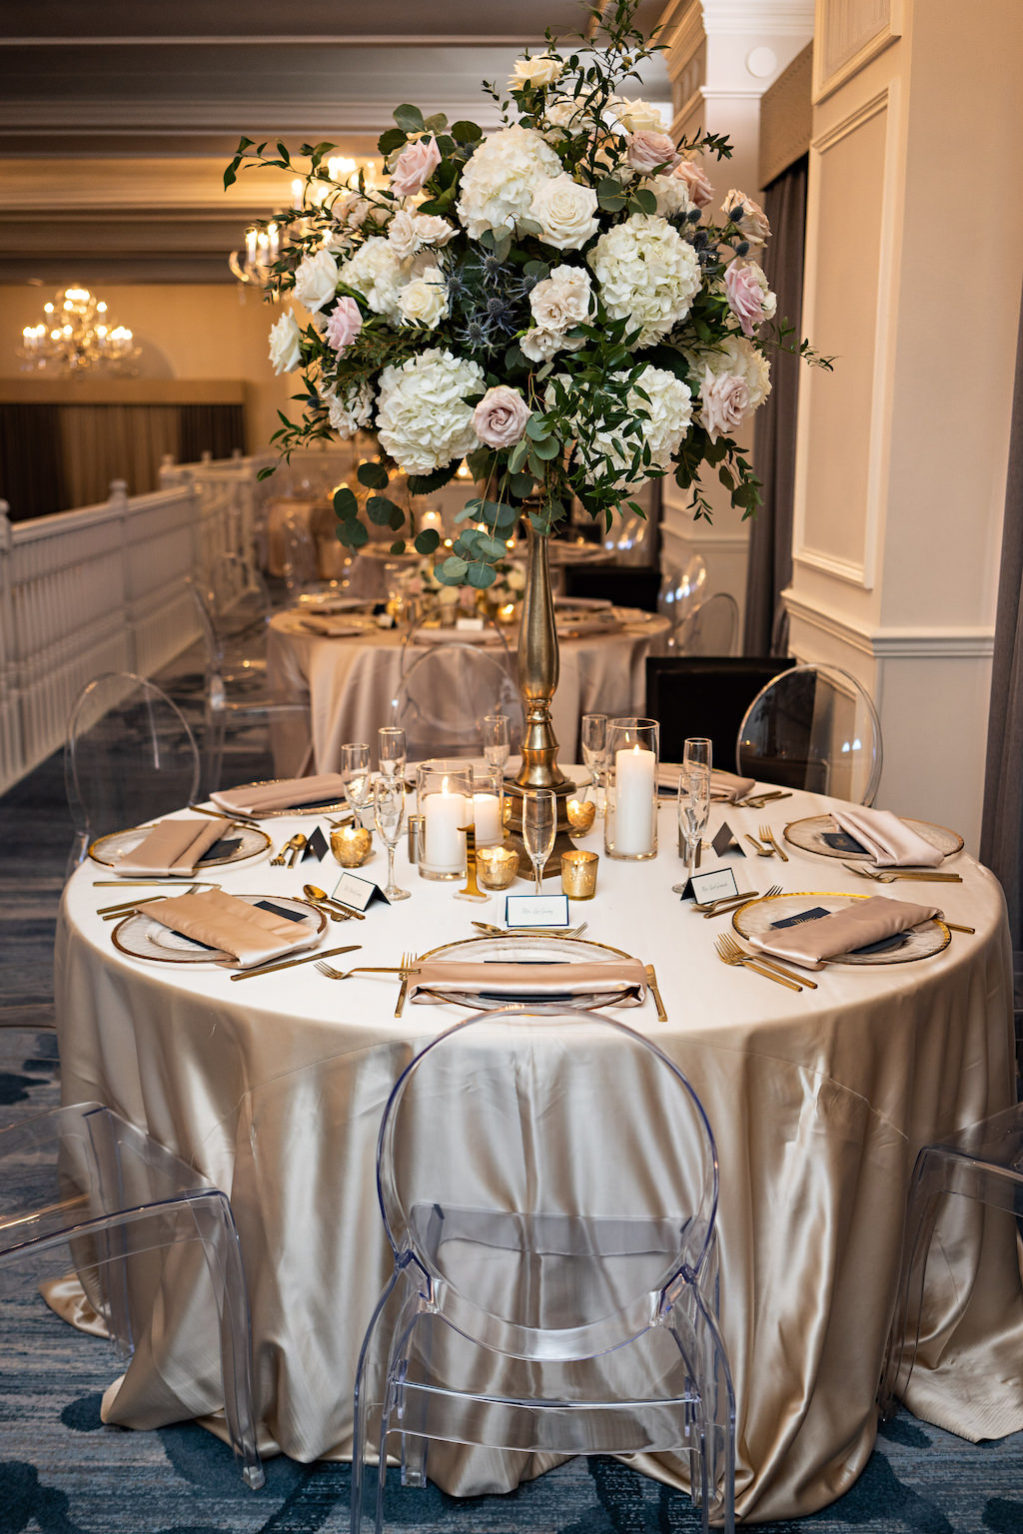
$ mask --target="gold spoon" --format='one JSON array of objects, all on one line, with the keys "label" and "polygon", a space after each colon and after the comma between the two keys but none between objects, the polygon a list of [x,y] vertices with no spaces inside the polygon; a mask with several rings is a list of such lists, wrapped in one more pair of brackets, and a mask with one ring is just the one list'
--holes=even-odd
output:
[{"label": "gold spoon", "polygon": [[336,908],[341,914],[341,919],[352,917],[360,920],[365,919],[363,913],[339,901],[335,900],[324,891],[311,883],[303,886],[303,890],[307,897],[316,901],[323,902]]},{"label": "gold spoon", "polygon": [[303,887],[303,894],[327,915],[333,922],[340,922],[347,918],[339,910],[334,908],[327,902],[328,897],[316,887],[306,883]]}]

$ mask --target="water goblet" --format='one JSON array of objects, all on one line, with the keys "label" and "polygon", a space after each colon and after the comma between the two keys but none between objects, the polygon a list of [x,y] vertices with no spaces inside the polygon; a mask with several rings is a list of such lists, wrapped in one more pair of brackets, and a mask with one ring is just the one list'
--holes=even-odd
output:
[{"label": "water goblet", "polygon": [[483,717],[481,724],[482,741],[485,759],[489,767],[502,775],[508,758],[510,748],[507,716],[499,714],[488,714]]},{"label": "water goblet", "polygon": [[406,732],[401,726],[383,726],[378,729],[378,761],[379,771],[385,779],[405,778],[407,755]]},{"label": "water goblet", "polygon": [[597,812],[601,813],[600,790],[604,789],[606,760],[608,724],[608,715],[599,713],[587,713],[582,715],[580,729],[580,740],[583,762],[590,772],[595,786],[594,801],[597,806]]},{"label": "water goblet", "polygon": [[557,827],[557,813],[556,796],[551,789],[532,789],[524,794],[522,802],[522,833],[523,843],[533,865],[537,895],[542,894],[542,880],[544,866],[554,846]]},{"label": "water goblet", "polygon": [[710,769],[701,763],[692,763],[683,767],[679,775],[677,807],[679,829],[685,841],[687,860],[687,880],[691,880],[695,869],[697,850],[709,817],[710,801]]},{"label": "water goblet", "polygon": [[392,902],[410,897],[411,892],[398,886],[395,881],[394,872],[395,849],[404,824],[405,812],[405,785],[402,777],[381,777],[376,780],[374,787],[374,819],[377,830],[387,849],[387,882],[383,892],[388,901]]}]

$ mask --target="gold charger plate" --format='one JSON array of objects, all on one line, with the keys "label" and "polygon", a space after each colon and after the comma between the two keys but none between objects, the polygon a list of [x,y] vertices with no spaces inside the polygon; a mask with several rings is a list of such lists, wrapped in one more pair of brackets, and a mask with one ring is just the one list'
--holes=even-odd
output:
[{"label": "gold charger plate", "polygon": [[[585,958],[604,953],[626,958],[634,957],[623,950],[585,938],[568,938],[553,932],[535,935],[467,938],[440,945],[419,956],[420,960],[438,957],[454,957],[456,952],[468,959],[478,958],[482,964],[490,957],[516,963],[516,954],[535,955],[545,953],[556,955],[550,962],[557,962],[557,958]],[[482,996],[478,993],[450,991],[428,991],[437,1000],[479,1011],[491,1011],[526,1004],[539,1011],[561,1010],[568,1006],[580,1010],[591,1010],[619,1003],[628,993],[628,987],[617,987],[593,996],[556,999],[531,996]],[[526,962],[541,962],[534,957]]]},{"label": "gold charger plate", "polygon": [[[809,904],[824,908],[830,913],[846,908],[851,902],[872,898],[870,894],[813,891],[788,893],[777,896],[757,898],[741,906],[732,916],[733,929],[743,937],[764,936],[778,921],[797,914]],[[913,962],[942,952],[951,942],[951,931],[940,919],[935,918],[898,935],[901,941],[896,945],[886,938],[884,947],[871,952],[863,950],[835,956],[826,961],[826,965],[873,966]]]},{"label": "gold charger plate", "polygon": [[[207,948],[163,926],[151,916],[131,913],[116,924],[110,936],[116,949],[127,956],[148,961],[181,965],[214,964],[237,968],[236,957],[226,951]],[[266,900],[276,906],[316,918],[317,926],[309,941],[281,956],[284,960],[316,946],[327,928],[327,915],[307,901],[288,896],[254,894],[236,896],[251,905]]]},{"label": "gold charger plate", "polygon": [[[196,866],[196,870],[222,866],[248,860],[267,850],[271,844],[271,838],[257,827],[243,825],[236,822],[228,837],[233,840],[240,840],[241,846],[229,855],[215,858],[203,857]],[[143,826],[107,834],[93,842],[89,848],[89,858],[105,867],[116,869],[121,855],[130,852],[141,843],[152,826]],[[195,880],[195,872],[188,870],[179,875],[168,875],[160,877],[178,877],[187,882]],[[125,879],[143,877],[126,870]]]},{"label": "gold charger plate", "polygon": [[[828,846],[822,839],[825,833],[832,833],[838,830],[830,814],[801,818],[784,826],[784,838],[791,845],[801,850],[838,859],[874,863],[871,855],[864,851],[846,851]],[[906,825],[946,856],[962,851],[964,844],[962,836],[948,828],[930,822],[900,817]]]}]

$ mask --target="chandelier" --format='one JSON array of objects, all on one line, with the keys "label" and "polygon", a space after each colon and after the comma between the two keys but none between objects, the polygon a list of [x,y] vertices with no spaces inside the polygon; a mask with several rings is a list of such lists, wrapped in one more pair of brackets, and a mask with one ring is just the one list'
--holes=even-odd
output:
[{"label": "chandelier", "polygon": [[110,323],[106,302],[97,299],[88,289],[72,286],[56,294],[53,300],[44,305],[45,318],[36,325],[24,327],[18,354],[23,360],[23,370],[59,372],[79,376],[97,367],[127,375],[134,371],[131,365],[140,356],[131,329]]},{"label": "chandelier", "polygon": [[[273,221],[264,225],[253,225],[245,231],[245,249],[232,251],[228,257],[228,265],[234,277],[242,284],[265,288],[269,284],[275,266],[282,255],[288,232]],[[359,184],[360,162],[352,157],[330,157],[326,163],[324,179],[311,185],[307,191],[303,178],[295,178],[291,184],[293,213],[300,215],[307,206],[320,206],[331,192],[343,188],[355,191]],[[361,163],[362,183],[368,188],[375,186],[377,170],[375,161],[369,160]],[[305,233],[306,223],[300,217],[288,226],[301,235]]]}]

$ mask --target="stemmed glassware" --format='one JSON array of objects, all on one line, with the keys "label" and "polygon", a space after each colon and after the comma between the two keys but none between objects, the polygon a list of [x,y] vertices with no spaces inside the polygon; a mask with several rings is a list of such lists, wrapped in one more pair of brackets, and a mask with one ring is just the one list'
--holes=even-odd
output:
[{"label": "stemmed glassware", "polygon": [[400,726],[383,726],[378,729],[378,759],[379,771],[385,779],[405,778],[407,755],[406,731]]},{"label": "stemmed glassware", "polygon": [[608,726],[608,715],[599,713],[586,713],[581,716],[580,741],[584,765],[589,769],[594,783],[594,802],[599,814],[603,807],[603,793],[605,778]]},{"label": "stemmed glassware", "polygon": [[683,766],[678,779],[678,826],[686,844],[687,866],[687,880],[691,880],[695,869],[697,850],[709,817],[710,803],[710,767],[702,763],[692,762]]},{"label": "stemmed glassware", "polygon": [[510,748],[507,716],[499,714],[487,714],[482,718],[481,729],[485,760],[490,768],[502,775],[509,755]]},{"label": "stemmed glassware", "polygon": [[693,737],[685,739],[683,754],[683,766],[696,765],[704,766],[709,773],[713,766],[713,752],[712,741],[708,738]]},{"label": "stemmed glassware", "polygon": [[341,759],[341,774],[347,799],[357,825],[364,826],[366,822],[366,813],[371,809],[373,798],[373,779],[370,766],[370,749],[367,743],[347,743],[342,746]]},{"label": "stemmed glassware", "polygon": [[405,786],[403,776],[377,777],[374,786],[373,801],[375,826],[387,849],[388,860],[387,871],[387,884],[383,891],[386,898],[392,902],[410,897],[411,892],[398,886],[395,881],[394,870],[395,849],[405,820]]},{"label": "stemmed glassware", "polygon": [[524,794],[522,802],[522,833],[523,843],[533,865],[537,895],[542,894],[542,879],[544,866],[554,846],[557,826],[556,796],[551,789],[531,789]]}]

